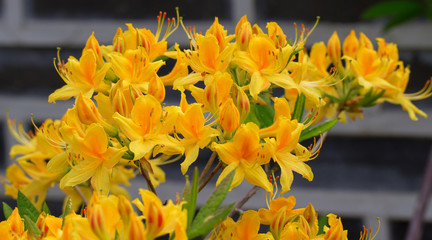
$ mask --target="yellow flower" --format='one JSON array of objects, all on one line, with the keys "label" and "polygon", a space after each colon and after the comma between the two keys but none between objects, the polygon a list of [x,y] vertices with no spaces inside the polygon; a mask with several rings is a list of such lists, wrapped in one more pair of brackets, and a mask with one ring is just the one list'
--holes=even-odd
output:
[{"label": "yellow flower", "polygon": [[150,160],[153,150],[156,146],[160,146],[158,153],[165,153],[169,155],[182,154],[184,150],[182,146],[179,145],[176,139],[167,134],[163,121],[164,120],[163,116],[166,117],[166,113],[164,113],[160,103],[151,95],[145,95],[136,99],[136,100],[131,112],[131,118],[126,118],[118,113],[114,113],[113,117],[120,129],[131,141],[129,148],[134,154],[134,159],[137,160],[143,157]]},{"label": "yellow flower", "polygon": [[282,70],[287,66],[288,60],[294,48],[288,44],[282,48],[278,49],[275,46],[273,40],[266,35],[262,34],[257,36],[255,35],[250,40],[247,52],[241,51],[237,51],[233,60],[233,63],[237,64],[240,68],[244,69],[252,75],[249,85],[249,91],[252,97],[256,100],[259,93],[269,88],[271,83],[272,83],[283,88],[293,88],[294,82],[288,74],[281,74]]},{"label": "yellow flower", "polygon": [[86,131],[84,138],[75,134],[70,144],[71,148],[71,152],[77,154],[77,158],[75,163],[72,163],[72,169],[60,180],[60,188],[63,188],[67,186],[74,186],[85,182],[89,179],[91,179],[91,184],[97,193],[98,192],[107,195],[109,191],[110,181],[110,176],[113,168],[121,159],[127,148],[118,149],[113,147],[108,147],[108,138],[102,126],[96,123],[90,125]]},{"label": "yellow flower", "polygon": [[140,189],[139,193],[141,194],[142,203],[139,199],[135,199],[133,202],[138,208],[142,212],[143,216],[146,221],[145,223],[146,239],[151,240],[163,235],[168,234],[173,235],[171,234],[175,231],[182,235],[185,234],[187,218],[187,214],[185,210],[182,210],[181,204],[176,206],[170,199],[164,206],[160,199],[153,193],[147,190]]},{"label": "yellow flower", "polygon": [[210,126],[205,124],[206,121],[203,114],[201,104],[196,103],[191,105],[187,108],[186,112],[180,116],[176,125],[176,129],[177,133],[180,133],[183,137],[180,142],[185,148],[185,160],[181,164],[181,170],[184,175],[192,163],[196,160],[198,156],[199,150],[207,146],[210,142],[212,138],[219,135],[218,131]]},{"label": "yellow flower", "polygon": [[263,150],[258,133],[259,129],[257,125],[250,122],[245,125],[241,125],[234,135],[232,142],[221,144],[212,143],[212,148],[217,152],[219,157],[228,166],[224,168],[217,181],[218,185],[230,172],[235,171],[234,178],[231,187],[231,189],[237,186],[245,179],[250,183],[261,187],[268,192],[272,192],[272,186],[269,181],[266,174],[262,168],[261,165],[268,162],[268,156],[262,154]]},{"label": "yellow flower", "polygon": [[104,64],[99,68],[97,64],[98,59],[93,50],[89,49],[84,51],[79,61],[75,58],[71,56],[66,64],[60,63],[57,69],[59,74],[65,82],[67,84],[53,93],[49,96],[48,102],[55,102],[57,100],[66,100],[72,97],[77,97],[81,92],[84,96],[91,97],[94,92],[106,91],[107,87],[103,81],[106,73],[110,67],[109,63]]},{"label": "yellow flower", "polygon": [[[311,182],[313,178],[313,174],[311,168],[303,162],[310,160],[310,152],[304,147],[298,143],[301,132],[303,129],[303,124],[298,123],[297,120],[290,120],[286,118],[281,118],[279,125],[279,129],[275,138],[269,138],[265,139],[267,145],[274,161],[278,163],[281,169],[281,177],[280,181],[282,187],[281,192],[282,194],[290,190],[293,179],[293,175],[292,171],[296,171]],[[296,155],[291,152],[295,151]]]}]

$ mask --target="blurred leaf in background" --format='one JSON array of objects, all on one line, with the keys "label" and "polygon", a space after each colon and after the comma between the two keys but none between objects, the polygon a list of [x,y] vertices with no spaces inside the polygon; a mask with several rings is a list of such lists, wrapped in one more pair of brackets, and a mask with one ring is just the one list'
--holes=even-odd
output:
[{"label": "blurred leaf in background", "polygon": [[396,26],[409,21],[415,18],[422,17],[426,17],[430,20],[432,20],[432,0],[398,0],[394,1],[385,1],[377,3],[373,5],[367,9],[362,13],[362,19],[367,20],[382,18],[387,18],[387,21],[384,27],[384,31],[387,31]]}]

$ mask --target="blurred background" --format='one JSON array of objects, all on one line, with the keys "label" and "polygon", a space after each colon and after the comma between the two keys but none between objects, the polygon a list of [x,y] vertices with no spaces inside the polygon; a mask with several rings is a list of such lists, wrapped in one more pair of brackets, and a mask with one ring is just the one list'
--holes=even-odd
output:
[{"label": "blurred background", "polygon": [[[372,40],[379,36],[398,44],[400,57],[406,64],[411,66],[411,77],[407,92],[419,91],[432,75],[432,24],[427,17],[412,16],[411,20],[384,31],[391,18],[361,19],[362,13],[377,1],[310,0],[296,1],[268,0],[224,0],[218,1],[184,0],[147,1],[131,0],[120,1],[110,0],[77,0],[73,1],[39,0],[0,0],[0,175],[4,175],[5,168],[14,161],[8,155],[10,147],[16,142],[9,133],[5,119],[6,111],[10,108],[10,116],[22,122],[27,129],[31,129],[30,116],[33,112],[37,124],[48,118],[60,118],[67,108],[73,106],[71,101],[58,101],[56,105],[47,103],[48,95],[65,84],[54,70],[53,61],[57,51],[56,47],[61,47],[61,57],[66,60],[70,55],[79,58],[88,37],[94,32],[100,44],[110,44],[118,26],[126,30],[125,22],[140,28],[144,27],[154,31],[157,25],[156,17],[160,11],[166,11],[170,17],[175,17],[175,6],[179,7],[186,26],[196,26],[197,31],[205,31],[218,15],[221,24],[232,34],[238,21],[244,14],[248,14],[248,20],[265,28],[266,21],[277,21],[289,38],[293,38],[293,22],[312,28],[317,16],[321,17],[317,28],[309,38],[307,47],[318,41],[327,42],[333,31],[337,31],[342,42],[351,29],[364,33]],[[366,111],[364,119],[344,124],[340,123],[331,131],[322,148],[321,155],[310,163],[315,175],[314,182],[308,182],[296,174],[291,193],[297,198],[297,207],[305,207],[310,201],[323,214],[331,212],[341,215],[350,239],[357,239],[363,224],[376,230],[378,216],[381,220],[380,240],[404,239],[409,220],[413,213],[432,141],[432,120],[424,119],[414,122],[409,119],[408,114],[396,106],[385,104]],[[157,189],[162,199],[175,198],[175,193],[183,188],[183,178],[177,166],[166,166],[168,182]],[[184,48],[189,45],[186,35],[181,28],[168,39],[169,43],[179,42]],[[61,191],[54,189],[48,193],[48,206],[61,205],[63,196]],[[238,200],[250,189],[250,185],[244,184],[228,195],[228,201]],[[423,239],[432,239],[432,211],[428,210],[425,215],[427,224],[424,229]],[[265,206],[264,195],[262,191],[245,206],[256,209]],[[432,101],[428,99],[414,103],[432,117]],[[133,197],[137,195],[137,188],[147,186],[138,177],[129,189]],[[0,201],[7,201],[12,207],[15,203],[4,194],[4,188],[0,187]],[[168,103],[177,104],[179,95],[172,93],[167,96]],[[199,155],[204,159],[210,156],[210,152],[203,152]]]}]

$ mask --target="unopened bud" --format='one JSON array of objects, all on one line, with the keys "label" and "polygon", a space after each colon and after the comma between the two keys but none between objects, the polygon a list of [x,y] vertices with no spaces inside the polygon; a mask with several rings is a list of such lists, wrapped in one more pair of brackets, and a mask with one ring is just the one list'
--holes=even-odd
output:
[{"label": "unopened bud", "polygon": [[250,22],[248,22],[246,15],[244,15],[237,24],[235,32],[236,37],[236,41],[237,45],[240,49],[240,50],[245,51],[247,50],[249,43],[250,40],[252,36],[252,28]]},{"label": "unopened bud", "polygon": [[359,47],[359,41],[357,38],[354,30],[351,30],[350,34],[345,38],[343,45],[343,54],[346,56],[353,58],[355,58],[357,51]]},{"label": "unopened bud", "polygon": [[155,75],[150,81],[148,88],[148,94],[153,95],[161,104],[164,100],[165,96],[165,87],[161,79],[155,74],[153,75]]},{"label": "unopened bud", "polygon": [[93,50],[94,54],[95,53],[97,60],[97,66],[102,66],[104,63],[100,46],[94,35],[94,32],[93,32],[87,41],[85,46],[83,50],[83,54],[86,50]]},{"label": "unopened bud", "polygon": [[224,102],[220,108],[219,120],[222,127],[225,131],[225,132],[230,133],[234,132],[238,127],[239,126],[240,116],[239,112],[237,108],[234,104],[232,98],[229,98]]},{"label": "unopened bud", "polygon": [[113,44],[114,50],[115,52],[124,53],[125,49],[125,38],[123,34],[123,32],[121,28],[118,28],[115,37],[114,35]]},{"label": "unopened bud", "polygon": [[77,98],[75,104],[78,117],[81,122],[85,124],[98,123],[102,122],[104,121],[102,116],[98,111],[94,103],[91,99],[80,94]]},{"label": "unopened bud", "polygon": [[341,57],[341,46],[339,38],[337,32],[335,31],[330,38],[327,44],[328,52],[329,56],[331,60],[334,65],[338,65],[340,61]]},{"label": "unopened bud", "polygon": [[374,49],[373,46],[372,42],[370,40],[364,33],[360,33],[359,39],[360,47],[360,48],[365,47],[365,48],[373,50]]}]

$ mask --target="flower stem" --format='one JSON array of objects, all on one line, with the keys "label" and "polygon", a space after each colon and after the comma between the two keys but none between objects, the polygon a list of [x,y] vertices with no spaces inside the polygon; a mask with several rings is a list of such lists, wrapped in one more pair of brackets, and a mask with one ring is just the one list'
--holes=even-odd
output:
[{"label": "flower stem", "polygon": [[203,183],[199,186],[199,193],[202,190],[213,177],[222,167],[222,162],[219,162],[218,164],[213,170],[207,177]]},{"label": "flower stem", "polygon": [[199,178],[199,183],[201,183],[204,179],[204,178],[212,165],[217,154],[215,153],[217,152],[213,152],[208,161]]},{"label": "flower stem", "polygon": [[146,170],[143,168],[141,163],[139,163],[139,167],[141,175],[143,176],[147,183],[149,190],[152,191],[157,197],[157,195],[154,185],[153,185],[149,176]]},{"label": "flower stem", "polygon": [[82,199],[86,206],[88,206],[88,201],[84,194],[78,186],[79,185],[75,185],[74,187],[75,189]]}]

